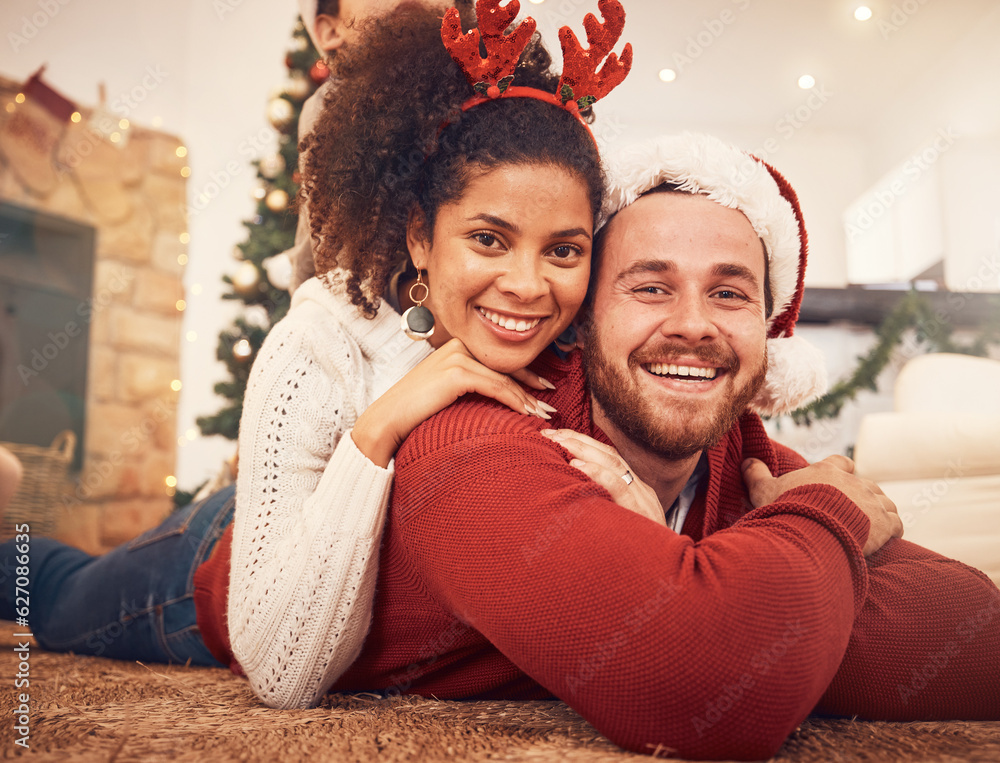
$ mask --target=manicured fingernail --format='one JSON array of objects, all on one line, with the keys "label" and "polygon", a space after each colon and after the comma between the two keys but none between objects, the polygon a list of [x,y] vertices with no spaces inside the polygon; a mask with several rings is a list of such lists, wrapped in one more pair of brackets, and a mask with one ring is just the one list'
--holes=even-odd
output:
[{"label": "manicured fingernail", "polygon": [[536,405],[543,410],[549,413],[556,413],[557,409],[550,405],[542,401],[536,401]]},{"label": "manicured fingernail", "polygon": [[554,384],[548,380],[543,377],[539,376],[538,379],[541,384],[545,387],[551,390],[555,390],[556,388]]},{"label": "manicured fingernail", "polygon": [[547,437],[551,437],[557,434],[557,430],[551,429],[543,429],[538,432]]},{"label": "manicured fingernail", "polygon": [[583,460],[577,459],[572,459],[569,463],[572,467],[578,468],[582,467],[585,463]]},{"label": "manicured fingernail", "polygon": [[545,420],[550,420],[552,417],[540,409],[535,410],[535,415]]}]

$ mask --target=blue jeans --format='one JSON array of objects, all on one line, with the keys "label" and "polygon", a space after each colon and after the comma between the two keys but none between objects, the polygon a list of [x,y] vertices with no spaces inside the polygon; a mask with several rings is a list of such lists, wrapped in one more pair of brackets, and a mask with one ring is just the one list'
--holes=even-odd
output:
[{"label": "blue jeans", "polygon": [[[47,537],[30,537],[28,601],[30,629],[42,648],[122,659],[223,667],[206,648],[196,624],[193,577],[198,566],[206,559],[233,516],[235,488],[231,486],[173,513],[159,526],[97,558]],[[0,619],[13,620],[22,601],[16,603],[16,542],[12,540],[0,544]]]}]

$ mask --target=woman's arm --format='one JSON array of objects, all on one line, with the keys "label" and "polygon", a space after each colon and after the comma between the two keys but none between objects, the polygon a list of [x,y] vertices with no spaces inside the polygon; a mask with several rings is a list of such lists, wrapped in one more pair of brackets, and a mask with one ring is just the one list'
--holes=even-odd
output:
[{"label": "woman's arm", "polygon": [[266,705],[285,708],[313,706],[358,654],[369,626],[380,538],[393,472],[375,465],[358,451],[348,433],[365,401],[367,377],[361,352],[343,332],[318,320],[313,324],[284,322],[273,329],[259,356],[247,388],[240,434],[240,461],[227,619],[233,651],[256,693]]},{"label": "woman's arm", "polygon": [[[315,704],[358,655],[369,627],[378,565],[378,551],[393,474],[391,461],[400,442],[414,427],[467,392],[478,392],[500,400],[516,411],[546,415],[540,404],[507,376],[488,370],[472,358],[462,344],[454,339],[406,372],[403,360],[389,372],[404,376],[368,407],[373,371],[350,334],[325,312],[298,312],[299,318],[276,325],[258,356],[246,393],[240,435],[240,468],[233,536],[228,612],[229,632],[233,652],[261,700],[274,707],[307,707]],[[535,374],[524,370],[517,376],[536,388],[546,386]]]}]

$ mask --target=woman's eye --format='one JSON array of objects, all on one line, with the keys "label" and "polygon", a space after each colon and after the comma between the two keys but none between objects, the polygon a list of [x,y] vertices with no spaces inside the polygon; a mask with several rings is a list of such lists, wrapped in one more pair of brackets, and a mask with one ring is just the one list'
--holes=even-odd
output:
[{"label": "woman's eye", "polygon": [[576,247],[569,245],[560,245],[551,250],[554,256],[560,259],[567,259],[575,256],[579,254],[580,250]]},{"label": "woman's eye", "polygon": [[494,246],[497,242],[497,237],[489,233],[477,233],[472,236],[480,245],[489,248]]}]

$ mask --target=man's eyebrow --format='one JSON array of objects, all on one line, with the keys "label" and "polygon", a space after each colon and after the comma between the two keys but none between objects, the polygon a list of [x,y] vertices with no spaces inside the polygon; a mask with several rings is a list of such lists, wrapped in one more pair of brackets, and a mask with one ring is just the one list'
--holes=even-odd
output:
[{"label": "man's eyebrow", "polygon": [[637,260],[627,268],[618,273],[616,280],[622,280],[631,276],[640,275],[651,273],[664,273],[677,271],[677,266],[673,261],[656,259]]},{"label": "man's eyebrow", "polygon": [[736,278],[748,281],[760,289],[760,284],[757,277],[751,269],[743,265],[735,263],[722,263],[717,265],[713,269],[712,274],[717,277],[732,278]]}]

